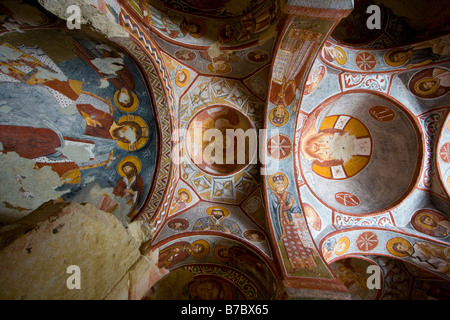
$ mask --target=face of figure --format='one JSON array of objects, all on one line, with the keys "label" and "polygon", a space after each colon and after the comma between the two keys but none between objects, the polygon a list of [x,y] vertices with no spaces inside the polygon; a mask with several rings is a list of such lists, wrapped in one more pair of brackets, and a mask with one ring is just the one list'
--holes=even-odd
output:
[{"label": "face of figure", "polygon": [[437,90],[439,84],[439,80],[429,78],[431,79],[426,79],[426,80],[419,83],[418,88],[420,90],[425,93],[432,93]]},{"label": "face of figure", "polygon": [[312,136],[306,141],[305,142],[305,152],[311,157],[318,160],[322,161],[329,160],[330,158],[328,154],[327,155],[328,147],[328,138],[332,136],[332,134],[323,133],[319,133]]},{"label": "face of figure", "polygon": [[283,180],[279,180],[275,182],[274,183],[275,190],[279,193],[281,193],[286,189],[286,185],[284,181]]},{"label": "face of figure", "polygon": [[401,51],[394,53],[392,56],[392,60],[395,62],[399,62],[406,61],[408,58],[408,51]]},{"label": "face of figure", "polygon": [[313,213],[312,213],[311,209],[307,208],[305,211],[305,215],[307,218],[308,219],[313,219],[314,217]]},{"label": "face of figure", "polygon": [[221,60],[217,60],[214,64],[214,66],[215,70],[220,71],[222,71],[226,69],[227,68],[227,64],[226,61]]},{"label": "face of figure", "polygon": [[341,52],[335,49],[332,49],[332,52],[334,56],[337,60],[343,60],[344,58],[344,57]]},{"label": "face of figure", "polygon": [[412,248],[402,243],[395,243],[393,248],[401,253],[406,253],[411,254],[412,252]]},{"label": "face of figure", "polygon": [[260,241],[261,239],[259,235],[260,234],[255,233],[251,233],[250,235],[250,239],[254,241]]},{"label": "face of figure", "polygon": [[120,91],[119,96],[118,94],[118,99],[121,104],[126,107],[130,106],[132,102],[132,97],[130,93],[126,88],[122,88]]},{"label": "face of figure", "polygon": [[234,31],[232,27],[230,26],[226,26],[224,33],[224,37],[225,39],[229,39],[233,37],[234,33]]},{"label": "face of figure", "polygon": [[124,174],[125,173],[127,177],[133,174],[133,169],[132,167],[127,165],[127,167],[126,165],[123,169]]},{"label": "face of figure", "polygon": [[183,224],[180,222],[175,222],[173,226],[174,229],[178,230],[182,228]]},{"label": "face of figure", "polygon": [[180,192],[179,198],[180,196],[180,201],[182,202],[186,202],[188,200],[189,196],[188,197],[187,193],[183,192],[181,194]]},{"label": "face of figure", "polygon": [[437,82],[433,80],[429,80],[431,81],[426,81],[422,84],[425,89],[428,90],[432,88]]},{"label": "face of figure", "polygon": [[436,226],[436,222],[430,217],[428,216],[424,216],[421,220],[422,223],[429,226]]},{"label": "face of figure", "polygon": [[314,90],[320,83],[322,79],[322,76],[318,75],[319,76],[314,77],[311,85],[311,90]]},{"label": "face of figure", "polygon": [[136,174],[136,170],[133,165],[132,165],[129,163],[125,163],[122,169],[127,178],[129,179],[135,176]]},{"label": "face of figure", "polygon": [[286,112],[284,108],[278,107],[277,107],[274,112],[274,117],[280,118],[284,118],[285,114],[285,112]]},{"label": "face of figure", "polygon": [[180,72],[177,73],[177,80],[182,83],[186,80],[187,77],[185,73],[180,71]]},{"label": "face of figure", "polygon": [[199,33],[200,29],[200,26],[198,24],[194,23],[189,23],[188,27],[189,33],[194,34],[195,34]]},{"label": "face of figure", "polygon": [[115,132],[115,137],[122,141],[126,143],[132,144],[136,142],[137,140],[137,135],[136,128],[133,126],[126,124],[121,127]]},{"label": "face of figure", "polygon": [[219,209],[216,209],[212,211],[212,215],[217,219],[221,219],[224,215],[224,212],[223,211]]},{"label": "face of figure", "polygon": [[338,252],[343,251],[345,248],[346,244],[343,242],[337,242],[334,247],[334,250]]},{"label": "face of figure", "polygon": [[218,255],[223,258],[225,258],[229,257],[229,251],[226,249],[222,249],[218,251]]},{"label": "face of figure", "polygon": [[195,253],[200,253],[204,251],[204,247],[203,246],[199,244],[196,244],[192,246],[192,251]]}]

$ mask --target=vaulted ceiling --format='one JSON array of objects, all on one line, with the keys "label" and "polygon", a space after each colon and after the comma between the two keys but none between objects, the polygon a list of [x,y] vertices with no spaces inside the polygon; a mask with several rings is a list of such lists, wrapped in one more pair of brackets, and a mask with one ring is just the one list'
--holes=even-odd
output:
[{"label": "vaulted ceiling", "polygon": [[[181,0],[80,0],[84,20],[81,30],[67,30],[65,5],[46,1],[3,1],[0,61],[0,131],[2,174],[12,187],[1,186],[1,215],[3,223],[12,223],[50,199],[91,203],[121,220],[124,225],[139,220],[151,221],[154,231],[151,250],[159,250],[159,266],[170,271],[145,298],[156,299],[446,299],[449,292],[450,174],[450,118],[449,114],[450,42],[447,32],[448,10],[443,4],[432,7],[433,20],[424,18],[422,5],[408,6],[402,1],[331,1],[324,3],[302,0],[185,1]],[[381,29],[368,29],[366,7],[375,3],[381,10]],[[218,142],[239,129],[248,135],[246,145],[224,145]],[[369,266],[379,266],[382,285],[368,288]],[[135,168],[135,175],[128,176],[126,166]],[[42,137],[37,143],[29,136]]]}]

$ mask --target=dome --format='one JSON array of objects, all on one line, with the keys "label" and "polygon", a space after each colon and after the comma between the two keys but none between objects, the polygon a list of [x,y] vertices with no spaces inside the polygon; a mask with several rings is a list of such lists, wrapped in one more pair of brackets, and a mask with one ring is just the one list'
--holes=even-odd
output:
[{"label": "dome", "polygon": [[375,212],[388,209],[401,201],[414,185],[417,178],[421,143],[416,126],[400,105],[383,96],[364,92],[354,92],[333,97],[315,109],[306,122],[299,144],[299,157],[301,161],[301,171],[309,188],[326,205],[338,211],[358,214]]},{"label": "dome", "polygon": [[[247,131],[253,128],[251,121],[241,113],[237,109],[223,105],[219,105],[204,109],[197,113],[192,119],[187,129],[186,147],[190,160],[199,168],[205,172],[212,175],[227,175],[239,171],[248,165],[252,157],[250,148],[246,148],[247,144],[245,134],[255,130]],[[240,152],[237,150],[245,150],[245,152]]]}]

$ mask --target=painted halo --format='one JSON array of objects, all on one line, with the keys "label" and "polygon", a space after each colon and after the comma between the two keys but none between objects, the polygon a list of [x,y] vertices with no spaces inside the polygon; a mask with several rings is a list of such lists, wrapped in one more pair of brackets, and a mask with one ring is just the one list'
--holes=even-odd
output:
[{"label": "painted halo", "polygon": [[436,216],[428,212],[420,212],[415,218],[415,220],[419,226],[425,229],[431,230],[433,229],[432,226],[427,225],[422,222],[421,219],[421,218],[425,216],[430,218],[431,219],[435,222],[438,223],[439,221]]},{"label": "painted halo", "polygon": [[284,117],[282,122],[278,123],[273,120],[274,116],[275,109],[277,109],[277,107],[276,107],[272,109],[269,114],[269,120],[271,124],[277,127],[281,127],[285,125],[289,120],[289,112],[286,108],[284,109],[285,111]]},{"label": "painted halo", "polygon": [[136,151],[142,149],[145,145],[149,139],[149,131],[148,126],[142,118],[138,116],[134,115],[125,115],[118,120],[117,124],[119,125],[126,122],[135,122],[141,127],[142,133],[141,137],[136,141],[132,144],[121,141],[117,141],[118,146],[122,149],[128,151]]},{"label": "painted halo", "polygon": [[[183,87],[187,85],[190,79],[190,75],[189,71],[185,69],[181,69],[176,73],[175,82],[178,87]],[[180,75],[184,75],[184,80],[182,81],[181,82],[178,76]]]},{"label": "painted halo", "polygon": [[206,209],[207,214],[211,216],[212,215],[212,211],[216,210],[220,210],[224,212],[224,217],[227,217],[230,213],[230,211],[226,208],[222,206],[213,206]]},{"label": "painted halo", "polygon": [[[417,81],[417,82],[414,87],[414,88],[416,91],[418,93],[422,95],[430,95],[434,93],[438,90],[439,86],[439,81],[440,80],[429,77],[427,77]],[[421,85],[427,82],[434,82],[433,86],[427,90],[423,90],[421,89]]]},{"label": "painted halo", "polygon": [[386,64],[392,67],[397,67],[401,66],[405,64],[409,58],[404,59],[399,61],[395,61],[391,59],[391,57],[394,53],[399,52],[408,52],[408,50],[406,49],[402,49],[397,48],[387,51],[384,57]]},{"label": "painted halo", "polygon": [[121,110],[128,113],[134,112],[137,109],[139,102],[138,98],[134,92],[130,91],[131,94],[133,99],[133,103],[130,107],[126,107],[121,104],[118,97],[119,97],[120,91],[119,89],[114,95],[114,100],[117,107]]},{"label": "painted halo", "polygon": [[394,244],[396,243],[400,243],[406,246],[411,247],[412,247],[411,243],[405,239],[404,238],[396,237],[389,240],[386,245],[387,250],[393,255],[399,257],[404,257],[408,256],[408,254],[399,252],[394,249]]},{"label": "painted halo", "polygon": [[283,176],[285,184],[285,188],[287,188],[289,184],[289,181],[286,175],[280,172],[276,172],[276,173],[271,174],[268,179],[268,183],[270,188],[275,191],[276,191],[276,189],[274,185],[273,178],[275,175],[279,175]]},{"label": "painted halo", "polygon": [[190,192],[188,192],[190,191],[184,188],[180,188],[177,193],[179,195],[183,192],[187,193],[188,195],[188,200],[187,198],[186,203],[190,203],[192,200],[192,196]]},{"label": "painted halo", "polygon": [[334,251],[336,255],[341,255],[345,253],[348,249],[350,245],[350,239],[347,237],[342,237],[336,242],[335,246],[340,243],[344,243],[346,245],[340,250],[336,250]]},{"label": "painted halo", "polygon": [[334,46],[334,50],[338,51],[342,56],[342,58],[338,57],[337,56],[333,54],[334,57],[336,61],[339,65],[344,65],[347,61],[347,56],[344,50],[340,47],[336,46],[335,48]]},{"label": "painted halo", "polygon": [[201,252],[199,253],[193,252],[191,249],[190,252],[191,256],[195,257],[196,258],[202,258],[209,254],[210,248],[210,247],[209,243],[205,240],[196,240],[191,244],[191,248],[192,247],[197,244],[202,246],[205,249]]},{"label": "painted halo", "polygon": [[[214,257],[218,260],[223,262],[227,262],[231,259],[230,258],[228,254],[229,252],[227,247],[223,245],[218,245],[214,247],[213,252]],[[225,252],[227,253],[227,256],[224,256],[220,253]]]},{"label": "painted halo", "polygon": [[141,161],[136,157],[132,156],[128,156],[124,158],[118,163],[117,168],[118,173],[123,177],[127,176],[124,174],[122,167],[125,163],[130,162],[134,164],[138,173],[140,172],[141,168]]}]

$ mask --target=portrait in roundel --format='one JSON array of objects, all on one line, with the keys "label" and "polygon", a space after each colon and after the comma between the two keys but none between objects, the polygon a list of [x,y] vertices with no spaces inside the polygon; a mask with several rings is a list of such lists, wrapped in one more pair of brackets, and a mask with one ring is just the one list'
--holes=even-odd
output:
[{"label": "portrait in roundel", "polygon": [[409,88],[413,94],[421,98],[427,99],[438,98],[448,93],[450,89],[450,71],[446,69],[442,68],[430,68],[420,71],[413,75],[409,84]]},{"label": "portrait in roundel", "polygon": [[434,237],[441,238],[447,237],[450,232],[450,221],[445,217],[441,214],[433,210],[427,210],[420,210],[414,214],[411,220],[411,223],[414,228],[415,229],[420,232]]}]

